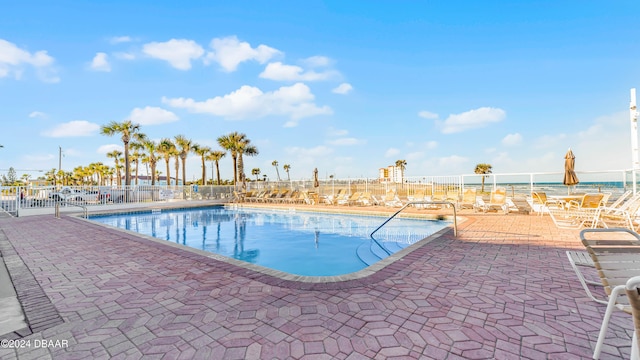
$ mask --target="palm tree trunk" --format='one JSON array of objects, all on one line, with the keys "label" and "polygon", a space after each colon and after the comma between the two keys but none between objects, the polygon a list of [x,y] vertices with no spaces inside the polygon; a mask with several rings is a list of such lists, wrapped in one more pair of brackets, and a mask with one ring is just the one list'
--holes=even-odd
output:
[{"label": "palm tree trunk", "polygon": [[186,156],[181,156],[182,167],[182,171],[183,185],[186,185]]},{"label": "palm tree trunk", "polygon": [[202,156],[202,184],[203,186],[206,185],[206,178],[205,180],[206,174],[205,157],[206,156]]},{"label": "palm tree trunk", "polygon": [[221,185],[220,173],[219,168],[219,162],[217,161],[215,162],[216,166],[217,181],[217,185]]},{"label": "palm tree trunk", "polygon": [[237,162],[238,168],[238,172],[239,180],[242,185],[242,189],[244,190],[246,189],[246,185],[244,171],[243,155],[240,153],[238,156]]},{"label": "palm tree trunk", "polygon": [[233,163],[233,167],[234,181],[233,180],[234,186],[237,182],[238,177],[237,170],[237,154],[232,154]]},{"label": "palm tree trunk", "polygon": [[171,185],[170,174],[170,170],[169,159],[167,158],[165,159],[166,165],[166,185],[169,186]]}]

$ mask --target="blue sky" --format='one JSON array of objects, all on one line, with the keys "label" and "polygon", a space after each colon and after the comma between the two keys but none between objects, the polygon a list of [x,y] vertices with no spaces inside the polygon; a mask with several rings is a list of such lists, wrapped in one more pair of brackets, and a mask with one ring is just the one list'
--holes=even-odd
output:
[{"label": "blue sky", "polygon": [[[133,120],[152,140],[182,134],[197,143],[217,148],[216,138],[234,131],[245,133],[259,151],[259,156],[246,158],[246,173],[257,167],[272,180],[276,177],[272,162],[289,165],[291,178],[310,178],[316,166],[322,178],[333,173],[337,178],[376,177],[379,169],[402,159],[407,161],[406,176],[469,174],[478,163],[492,163],[494,173],[563,171],[563,156],[570,146],[576,155],[576,170],[626,169],[631,166],[629,112],[630,88],[640,87],[640,1],[281,1],[106,1],[15,1],[0,14],[0,145],[0,169],[16,168],[19,175],[34,170],[58,168],[58,147],[63,148],[63,170],[99,161],[112,165],[105,153],[121,145],[119,138],[99,135],[99,127],[111,121]],[[200,177],[200,159],[193,153],[187,163],[188,180]],[[231,178],[232,166],[228,156],[220,162],[222,177]]]}]

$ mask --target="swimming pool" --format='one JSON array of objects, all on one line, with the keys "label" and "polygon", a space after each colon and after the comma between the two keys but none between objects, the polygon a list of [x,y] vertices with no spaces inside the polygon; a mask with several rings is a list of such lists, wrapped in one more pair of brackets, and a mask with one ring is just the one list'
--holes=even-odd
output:
[{"label": "swimming pool", "polygon": [[234,208],[217,206],[213,207],[139,212],[133,213],[91,216],[90,220],[198,249],[292,274],[308,276],[330,276],[347,274],[358,271],[448,226],[450,221],[423,220],[400,218],[394,218],[375,234],[375,242],[368,235],[387,219],[379,216],[364,216],[269,209]]}]

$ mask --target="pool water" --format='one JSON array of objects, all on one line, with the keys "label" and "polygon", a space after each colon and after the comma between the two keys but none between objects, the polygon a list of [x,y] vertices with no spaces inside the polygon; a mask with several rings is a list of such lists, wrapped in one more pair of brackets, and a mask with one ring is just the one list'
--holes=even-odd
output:
[{"label": "pool water", "polygon": [[373,241],[369,234],[385,221],[386,217],[366,216],[242,208],[218,207],[154,211],[136,213],[90,216],[90,220],[183,245],[296,275],[315,276],[329,276],[346,274],[358,271],[448,226],[451,222],[395,218],[377,232]]}]

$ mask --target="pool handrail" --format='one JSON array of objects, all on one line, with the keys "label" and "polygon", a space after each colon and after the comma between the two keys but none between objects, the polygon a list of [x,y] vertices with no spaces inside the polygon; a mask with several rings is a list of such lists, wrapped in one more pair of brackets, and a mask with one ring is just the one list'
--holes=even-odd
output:
[{"label": "pool handrail", "polygon": [[392,215],[379,226],[371,232],[370,236],[373,241],[379,246],[385,250],[389,255],[391,255],[388,250],[381,245],[373,236],[376,232],[406,208],[411,205],[420,204],[448,205],[450,205],[453,210],[454,230],[454,236],[457,237],[457,214],[455,204],[449,201],[435,201],[422,200],[418,201],[411,201],[402,206],[397,212]]},{"label": "pool handrail", "polygon": [[54,215],[56,218],[60,218],[60,208],[59,210],[60,203],[63,203],[67,205],[81,207],[83,210],[83,218],[88,218],[88,209],[86,206],[72,203],[67,201],[68,200],[64,200],[62,201],[57,201],[55,205],[55,210]]}]

